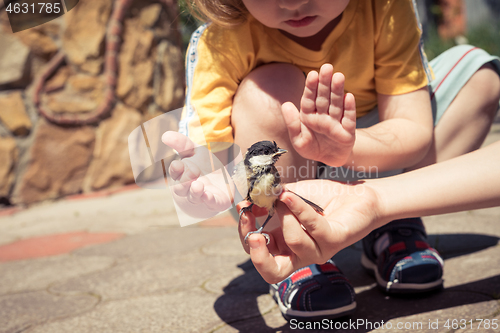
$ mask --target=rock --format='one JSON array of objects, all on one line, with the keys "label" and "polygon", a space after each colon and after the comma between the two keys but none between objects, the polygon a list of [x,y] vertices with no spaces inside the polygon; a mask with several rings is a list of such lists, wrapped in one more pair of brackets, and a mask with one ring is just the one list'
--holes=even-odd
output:
[{"label": "rock", "polygon": [[147,105],[151,98],[153,92],[152,87],[152,81],[154,66],[154,59],[150,56],[152,44],[154,36],[152,32],[143,28],[139,23],[137,19],[133,18],[126,21],[125,27],[124,38],[119,57],[119,72],[116,92],[118,97],[122,99],[125,104],[129,106],[144,112],[147,108]]},{"label": "rock", "polygon": [[103,84],[99,77],[94,76],[85,74],[78,74],[69,78],[68,83],[75,91],[80,92],[86,92],[91,91],[95,89],[99,90],[103,89]]},{"label": "rock", "polygon": [[119,103],[112,112],[112,116],[101,122],[96,132],[96,139],[92,162],[85,177],[83,185],[84,192],[89,192],[106,188],[121,186],[125,184],[129,184],[134,182],[134,178],[131,167],[128,149],[128,136],[135,128],[141,124],[141,116],[139,112],[120,103]]},{"label": "rock", "polygon": [[76,93],[72,93],[65,91],[54,93],[43,99],[47,99],[47,105],[49,110],[55,113],[76,113],[91,112],[97,108],[98,102],[84,97]]},{"label": "rock", "polygon": [[[160,93],[155,95],[156,104],[160,106],[162,110],[169,111],[183,106],[184,100],[184,68],[183,58],[181,48],[169,41],[165,40],[157,47],[157,52],[161,52],[161,48],[165,48],[164,54],[162,57],[160,75]],[[163,42],[165,46],[161,46]]]},{"label": "rock", "polygon": [[142,25],[147,28],[150,28],[154,26],[158,20],[160,16],[162,8],[161,4],[157,3],[158,4],[153,4],[146,7],[140,12],[139,20],[141,24]]},{"label": "rock", "polygon": [[[33,53],[44,56],[53,54],[58,51],[58,47],[51,35],[56,38],[59,33],[60,25],[52,21],[45,24],[29,29],[21,31],[16,34],[19,38],[26,46],[30,48]],[[58,22],[58,19],[54,20]]]},{"label": "rock", "polygon": [[97,108],[103,99],[105,85],[101,77],[97,77],[85,74],[78,74],[67,77],[67,84],[64,90],[60,91],[44,96],[43,100],[47,102],[48,109],[55,113],[73,113],[92,112]]},{"label": "rock", "polygon": [[18,151],[15,140],[9,137],[0,137],[0,159],[3,163],[0,163],[0,197],[8,197],[10,193],[15,177],[14,169],[17,162],[18,156]]},{"label": "rock", "polygon": [[71,73],[71,69],[67,66],[61,68],[55,73],[53,77],[46,81],[44,88],[45,93],[52,92],[58,90],[63,89]]},{"label": "rock", "polygon": [[113,0],[88,0],[86,1],[80,1],[79,5],[65,15],[66,23],[66,29],[63,35],[62,42],[63,48],[67,54],[67,60],[81,70],[94,74],[99,74],[103,61],[102,55],[104,51],[103,44],[108,21],[112,7]]},{"label": "rock", "polygon": [[65,128],[50,123],[41,118],[35,132],[34,142],[29,151],[30,162],[26,170],[15,186],[11,202],[15,204],[29,204],[43,200],[59,198],[65,195],[80,193],[83,180],[91,160],[95,137],[94,129],[90,126]]},{"label": "rock", "polygon": [[17,87],[25,87],[29,82],[29,69],[28,67],[30,50],[17,38],[11,34],[1,33],[0,36],[0,86],[5,85],[9,85]]},{"label": "rock", "polygon": [[4,93],[0,94],[0,120],[10,132],[17,136],[24,136],[28,134],[32,128],[32,124],[26,112],[25,106],[22,95],[22,91],[13,91],[15,92]]}]

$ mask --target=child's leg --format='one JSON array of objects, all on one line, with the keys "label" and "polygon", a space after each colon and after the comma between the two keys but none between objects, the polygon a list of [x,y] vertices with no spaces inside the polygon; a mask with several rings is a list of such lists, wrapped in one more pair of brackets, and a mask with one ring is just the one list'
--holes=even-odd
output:
[{"label": "child's leg", "polygon": [[483,142],[489,130],[499,106],[500,92],[500,77],[496,70],[490,62],[482,66],[467,82],[459,92],[435,127],[434,140],[430,150],[426,157],[420,162],[409,170],[416,169],[435,163],[447,160],[464,154],[479,148]]},{"label": "child's leg", "polygon": [[[298,68],[288,64],[269,64],[256,69],[247,76],[241,83],[233,101],[231,121],[234,132],[235,143],[245,152],[252,144],[260,140],[275,140],[278,146],[289,151],[279,159],[278,165],[283,167],[280,171],[285,182],[291,182],[315,177],[315,172],[312,163],[303,158],[293,149],[281,111],[281,105],[285,102],[290,101],[298,107],[304,90],[305,76]],[[344,316],[354,311],[356,304],[354,297],[354,289],[330,259],[324,265],[311,265],[296,272],[279,284],[271,285],[270,290],[284,316],[289,319],[295,318],[308,320],[330,318]],[[276,214],[269,224],[279,226],[273,219],[277,219]],[[265,227],[272,230],[273,226]]]},{"label": "child's leg", "polygon": [[291,182],[315,177],[313,165],[302,157],[293,149],[281,111],[281,105],[289,100],[298,107],[304,90],[305,77],[302,71],[293,65],[277,63],[259,67],[250,73],[240,84],[233,101],[231,120],[235,142],[245,152],[254,143],[261,140],[276,141],[279,147],[289,151],[280,158],[277,164],[278,168],[281,172],[284,182]]},{"label": "child's leg", "polygon": [[[436,78],[431,84],[432,92],[431,98],[435,115],[435,126],[433,146],[426,157],[412,169],[421,167],[455,157],[479,148],[488,132],[498,107],[500,95],[499,61],[482,50],[464,45],[450,49],[431,62]],[[362,262],[365,267],[373,271],[377,277],[378,284],[385,287],[388,292],[415,292],[431,290],[440,286],[442,282],[442,260],[437,252],[429,248],[426,238],[425,228],[420,218],[412,218],[393,221],[374,231],[363,239],[364,251]]]}]

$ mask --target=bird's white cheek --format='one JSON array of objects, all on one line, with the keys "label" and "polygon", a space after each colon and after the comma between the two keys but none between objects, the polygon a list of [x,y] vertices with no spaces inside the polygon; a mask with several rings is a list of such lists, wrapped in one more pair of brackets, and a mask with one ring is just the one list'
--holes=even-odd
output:
[{"label": "bird's white cheek", "polygon": [[268,165],[273,164],[273,160],[271,155],[260,155],[258,156],[254,156],[251,158],[250,159],[250,164],[253,166],[264,166]]}]

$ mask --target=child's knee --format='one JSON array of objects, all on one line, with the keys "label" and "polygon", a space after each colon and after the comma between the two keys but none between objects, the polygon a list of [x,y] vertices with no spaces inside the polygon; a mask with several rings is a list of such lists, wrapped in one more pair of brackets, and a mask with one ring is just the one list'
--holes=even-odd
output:
[{"label": "child's knee", "polygon": [[257,68],[245,77],[240,84],[233,100],[232,115],[231,114],[233,127],[237,127],[238,123],[250,124],[248,122],[256,122],[260,123],[260,128],[264,130],[267,125],[277,132],[286,131],[285,123],[282,117],[281,106],[285,102],[290,101],[299,107],[305,83],[305,77],[302,71],[296,67],[289,64],[274,63],[261,66]]},{"label": "child's knee", "polygon": [[479,91],[484,102],[484,106],[482,111],[492,118],[494,117],[499,107],[500,95],[500,77],[498,72],[494,68],[492,64],[489,63],[484,65],[475,73],[471,79],[472,83],[477,86],[477,91]]}]

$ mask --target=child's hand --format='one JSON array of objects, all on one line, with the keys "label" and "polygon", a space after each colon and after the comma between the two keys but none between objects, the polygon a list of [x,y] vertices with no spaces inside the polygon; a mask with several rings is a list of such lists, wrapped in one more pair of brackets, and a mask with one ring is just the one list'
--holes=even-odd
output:
[{"label": "child's hand", "polygon": [[269,283],[276,283],[283,280],[296,270],[314,263],[323,264],[339,251],[361,239],[384,222],[380,218],[380,204],[377,193],[370,186],[360,183],[353,185],[348,185],[333,181],[323,180],[309,180],[287,185],[287,188],[300,194],[324,208],[324,215],[320,215],[309,205],[292,193],[286,191],[281,195],[276,212],[281,222],[281,227],[267,232],[270,236],[270,243],[266,247],[266,239],[261,234],[254,234],[248,237],[248,245],[244,244],[243,239],[248,232],[255,230],[253,213],[243,214],[239,228],[240,237],[246,251],[250,253],[252,262],[263,278]]},{"label": "child's hand", "polygon": [[340,73],[333,74],[333,65],[326,64],[321,67],[319,74],[315,71],[311,71],[307,77],[299,111],[292,102],[283,103],[282,112],[288,129],[291,142],[298,153],[305,158],[322,162],[328,165],[337,167],[345,164],[351,154],[355,139],[356,119],[356,110],[354,96],[349,93],[344,96],[344,76]]},{"label": "child's hand", "polygon": [[[177,151],[182,160],[172,162],[168,169],[169,174],[174,183],[168,185],[172,190],[173,197],[177,204],[184,212],[190,216],[198,218],[209,218],[231,207],[233,194],[228,193],[228,187],[222,173],[227,171],[222,167],[212,171],[212,165],[221,165],[217,158],[204,146],[197,146],[187,137],[180,133],[168,131],[163,134],[162,138],[162,142]],[[228,175],[226,179],[231,179]]]}]

